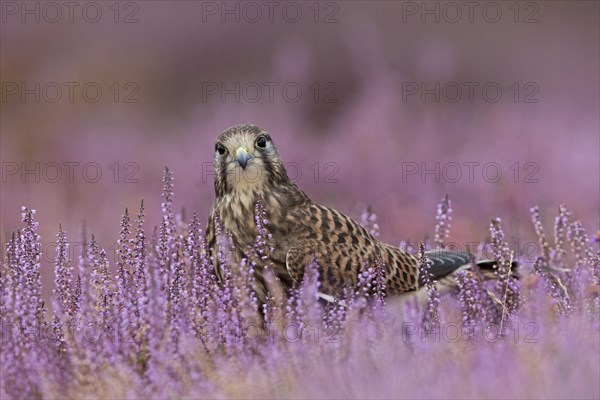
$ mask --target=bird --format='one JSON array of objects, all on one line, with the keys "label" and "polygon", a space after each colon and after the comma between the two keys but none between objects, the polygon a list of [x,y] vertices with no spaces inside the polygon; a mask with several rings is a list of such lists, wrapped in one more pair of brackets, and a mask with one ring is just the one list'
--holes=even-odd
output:
[{"label": "bird", "polygon": [[[255,218],[255,206],[260,200],[266,213],[269,253],[255,270],[256,281],[255,290],[260,301],[264,301],[268,291],[263,270],[268,267],[286,292],[297,286],[303,279],[306,266],[315,260],[318,267],[319,284],[319,296],[326,301],[333,302],[341,298],[347,289],[356,288],[359,282],[359,273],[366,266],[378,264],[383,266],[386,296],[416,291],[423,286],[424,279],[419,273],[419,257],[397,247],[382,242],[352,218],[332,208],[315,203],[290,179],[271,135],[257,125],[244,124],[231,127],[220,134],[215,142],[214,179],[215,199],[211,208],[205,232],[205,243],[218,271],[217,255],[219,243],[219,232],[228,235],[232,250],[230,256],[238,263],[250,257],[248,253],[258,234]],[[471,255],[466,252],[435,250],[426,253],[430,274],[434,280],[444,280],[453,273],[471,264]]]}]

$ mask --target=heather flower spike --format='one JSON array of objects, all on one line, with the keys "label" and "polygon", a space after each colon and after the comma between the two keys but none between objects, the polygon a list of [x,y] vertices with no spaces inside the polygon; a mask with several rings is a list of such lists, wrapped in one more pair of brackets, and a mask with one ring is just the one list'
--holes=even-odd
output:
[{"label": "heather flower spike", "polygon": [[502,304],[501,327],[506,315],[511,315],[517,310],[521,302],[520,295],[520,291],[512,272],[514,258],[514,254],[510,249],[506,242],[504,233],[500,225],[501,219],[497,218],[491,221],[490,230],[495,261],[494,268],[494,272],[497,278],[495,289],[497,298],[501,299]]},{"label": "heather flower spike", "polygon": [[451,218],[452,208],[451,203],[447,194],[442,198],[442,199],[438,206],[437,210],[435,232],[435,236],[434,240],[435,248],[445,248],[444,242],[449,236],[451,224],[452,216]]},{"label": "heather flower spike", "polygon": [[419,272],[427,295],[427,299],[424,312],[423,311],[422,321],[424,329],[429,330],[435,329],[435,328],[440,322],[439,312],[440,300],[439,294],[431,272],[430,265],[425,254],[424,242],[419,244]]}]

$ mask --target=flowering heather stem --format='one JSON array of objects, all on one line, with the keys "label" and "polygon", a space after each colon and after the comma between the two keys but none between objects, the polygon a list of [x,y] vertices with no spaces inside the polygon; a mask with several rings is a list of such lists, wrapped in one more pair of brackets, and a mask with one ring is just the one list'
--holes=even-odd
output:
[{"label": "flowering heather stem", "polygon": [[141,310],[147,305],[149,293],[149,283],[150,279],[148,269],[146,251],[146,238],[143,226],[144,222],[144,201],[142,200],[140,204],[140,208],[136,219],[134,231],[133,265],[133,281],[136,303],[136,314],[141,315]]},{"label": "flowering heather stem", "polygon": [[[509,315],[514,313],[517,309],[521,301],[519,289],[515,279],[512,275],[511,268],[512,268],[513,256],[507,243],[506,244],[504,233],[500,225],[500,219],[496,218],[491,221],[490,228],[493,249],[496,262],[494,272],[497,278],[496,287],[496,292],[499,298],[502,298],[503,311],[502,314],[504,317],[505,308]],[[502,316],[501,321],[504,321]]]},{"label": "flowering heather stem", "polygon": [[375,287],[374,298],[377,304],[385,308],[386,286],[386,266],[383,261],[383,260],[379,254],[375,262],[376,277],[375,278]]},{"label": "flowering heather stem", "polygon": [[[127,208],[121,221],[121,227],[116,251],[117,259],[117,288],[116,297],[117,305],[118,325],[122,327],[130,327],[133,323],[133,315],[129,313],[132,309],[133,292],[132,294],[130,285],[134,259],[132,247],[132,242],[130,238],[131,230],[131,219]],[[119,344],[128,349],[123,349],[123,353],[125,354],[131,351],[129,342],[122,342]]]},{"label": "flowering heather stem", "polygon": [[21,265],[24,279],[24,286],[22,294],[22,299],[24,303],[28,305],[28,319],[29,327],[38,326],[42,324],[44,317],[45,310],[41,290],[40,260],[41,254],[41,248],[40,237],[37,232],[39,223],[34,220],[35,210],[29,210],[24,207],[22,215],[22,221],[27,225],[21,232],[20,249],[21,253],[19,258],[22,263]]},{"label": "flowering heather stem", "polygon": [[462,322],[464,330],[470,334],[474,334],[470,328],[481,322],[485,322],[484,308],[483,305],[484,296],[483,289],[478,279],[472,271],[461,271],[457,273],[456,281],[459,289],[458,297],[462,310]]},{"label": "flowering heather stem", "polygon": [[170,283],[168,291],[167,314],[167,322],[169,330],[169,334],[171,350],[174,353],[178,353],[179,334],[182,330],[181,321],[182,323],[182,314],[181,310],[183,297],[184,285],[183,278],[184,280],[183,262],[180,255],[182,250],[179,246],[179,242],[176,242],[174,255],[171,264],[171,275],[172,279]]},{"label": "flowering heather stem", "polygon": [[159,236],[158,246],[156,250],[159,263],[159,270],[161,281],[161,291],[168,294],[169,289],[172,285],[172,278],[171,274],[173,269],[172,264],[175,254],[174,248],[176,239],[175,234],[176,229],[175,222],[175,218],[172,210],[173,194],[173,176],[169,168],[165,166],[163,180],[163,190],[162,195],[164,199],[161,204],[162,214],[162,219]]},{"label": "flowering heather stem", "polygon": [[74,282],[74,288],[73,286],[72,296],[70,304],[70,309],[67,315],[73,315],[73,323],[75,324],[78,316],[82,308],[81,299],[82,301],[82,295],[81,276],[77,273],[77,277]]},{"label": "flowering heather stem", "polygon": [[268,259],[273,250],[267,246],[272,237],[267,228],[268,225],[267,212],[262,199],[260,197],[255,205],[254,215],[256,227],[258,233],[253,246],[253,253],[258,257],[257,261],[261,262],[265,268],[269,267]]},{"label": "flowering heather stem", "polygon": [[353,298],[354,302],[350,304],[360,309],[366,308],[371,300],[376,299],[379,282],[378,275],[379,274],[377,265],[370,265],[365,261],[362,268],[360,270],[358,276],[358,283]]},{"label": "flowering heather stem", "polygon": [[539,206],[535,206],[530,209],[531,213],[532,220],[539,242],[542,252],[543,256],[546,260],[550,260],[550,247],[547,240],[540,217],[539,210]]},{"label": "flowering heather stem", "polygon": [[164,171],[163,182],[163,191],[162,195],[164,200],[161,204],[163,215],[163,219],[166,224],[167,230],[171,238],[176,228],[175,223],[175,217],[173,211],[173,175],[169,168],[165,167]]},{"label": "flowering heather stem", "polygon": [[300,331],[300,335],[304,326],[313,327],[321,322],[320,308],[317,301],[319,288],[319,267],[317,259],[314,256],[309,263],[305,266],[303,278],[301,283],[292,293],[287,302],[286,313],[286,317],[288,322],[296,325]]},{"label": "flowering heather stem", "polygon": [[436,219],[437,222],[435,227],[435,231],[434,244],[436,248],[445,248],[444,242],[449,236],[451,224],[452,216],[451,218],[452,208],[451,203],[447,194],[446,194],[438,205]]},{"label": "flowering heather stem", "polygon": [[564,245],[566,234],[569,228],[569,221],[570,213],[565,205],[559,205],[559,215],[555,218],[554,231],[554,241],[553,258],[552,260],[553,264],[562,269],[562,265],[564,262],[565,253]]},{"label": "flowering heather stem", "polygon": [[[0,262],[0,324],[7,323],[12,315],[12,304],[14,300],[14,284],[9,263]],[[7,255],[12,250],[8,250],[12,241],[7,242]]]},{"label": "flowering heather stem", "polygon": [[160,290],[166,293],[167,289],[170,284],[170,269],[171,256],[170,249],[172,240],[169,234],[167,222],[163,219],[160,226],[160,231],[156,250],[158,262],[158,273],[160,280]]},{"label": "flowering heather stem", "polygon": [[538,257],[533,266],[534,272],[543,278],[547,292],[551,295],[560,314],[569,315],[572,311],[572,303],[567,289],[560,280],[559,278],[552,275],[545,271],[549,271],[546,260],[542,257]]},{"label": "flowering heather stem", "polygon": [[425,310],[422,317],[422,321],[424,329],[430,330],[439,324],[440,320],[439,315],[439,309],[440,299],[438,291],[431,272],[430,267],[425,254],[425,245],[421,242],[419,245],[419,274],[422,279],[423,285],[427,293],[427,301]]},{"label": "flowering heather stem", "polygon": [[598,250],[595,257],[594,258],[592,264],[592,277],[594,284],[600,288],[600,250]]},{"label": "flowering heather stem", "polygon": [[[57,316],[61,318],[70,310],[69,303],[72,297],[71,292],[72,270],[71,266],[69,265],[68,252],[69,248],[67,242],[66,234],[61,225],[59,228],[55,266],[55,288],[53,289],[54,299],[54,309]],[[73,317],[71,314],[69,318]]]},{"label": "flowering heather stem", "polygon": [[123,304],[127,301],[127,292],[128,284],[132,268],[133,254],[129,237],[131,233],[131,221],[128,210],[126,207],[125,212],[122,218],[119,239],[117,242],[117,248],[116,253],[117,257],[118,277],[118,286],[120,299],[120,303]]},{"label": "flowering heather stem", "polygon": [[[508,268],[506,272],[508,276],[506,278],[506,283],[504,291],[503,300],[502,299],[503,305],[502,314],[500,326],[500,332],[503,332],[504,325],[504,321],[506,316],[507,306],[506,308],[509,289],[509,282],[511,278],[510,276],[511,272],[511,266],[513,262],[514,257],[514,253],[512,250],[510,253],[510,257],[508,265]],[[516,310],[510,310],[513,312]]]},{"label": "flowering heather stem", "polygon": [[205,244],[197,215],[194,213],[190,222],[189,229],[189,233],[186,240],[186,255],[189,260],[190,269],[189,267],[188,289],[190,296],[190,315],[191,327],[196,337],[202,338],[201,329],[202,324],[208,317],[208,308],[214,282],[211,280],[208,265],[206,244]]},{"label": "flowering heather stem", "polygon": [[589,245],[590,240],[580,221],[574,221],[569,227],[567,234],[571,244],[571,247],[576,259],[575,268],[578,268],[586,264],[590,264],[594,257],[593,251]]},{"label": "flowering heather stem", "polygon": [[113,298],[114,294],[111,288],[111,279],[108,268],[109,264],[106,255],[105,250],[101,248],[96,241],[94,235],[92,235],[90,245],[90,256],[92,267],[91,280],[93,291],[93,295],[91,298],[94,303],[94,311],[100,318],[100,323],[106,333],[110,328],[109,324],[114,319]]}]

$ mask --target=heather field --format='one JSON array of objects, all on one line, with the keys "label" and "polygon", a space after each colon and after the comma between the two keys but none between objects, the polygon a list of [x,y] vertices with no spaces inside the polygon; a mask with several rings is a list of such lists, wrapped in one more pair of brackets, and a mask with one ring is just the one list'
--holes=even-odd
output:
[{"label": "heather field", "polygon": [[[378,267],[365,265],[359,276],[359,286],[337,302],[324,304],[318,301],[318,263],[307,264],[303,282],[286,298],[273,275],[267,279],[273,294],[258,314],[252,283],[256,259],[267,256],[268,220],[260,201],[255,208],[258,233],[251,257],[236,265],[228,259],[231,243],[221,239],[217,256],[224,267],[224,282],[217,281],[196,214],[188,222],[173,212],[173,190],[171,173],[166,170],[162,223],[151,237],[145,233],[143,203],[136,216],[124,213],[120,228],[115,266],[93,236],[85,236],[82,254],[75,266],[70,263],[67,235],[59,230],[51,314],[42,298],[40,267],[41,249],[35,210],[22,209],[22,225],[8,244],[7,260],[1,267],[0,306],[3,328],[2,367],[2,398],[506,398],[597,398],[599,394],[600,252],[594,254],[584,229],[563,205],[555,221],[553,239],[546,238],[537,207],[531,210],[542,253],[531,266],[523,264],[520,281],[509,272],[515,253],[509,248],[499,219],[491,220],[489,250],[498,262],[495,281],[484,280],[478,266],[458,274],[458,291],[441,296],[434,281],[426,280],[422,301],[414,295],[386,299],[384,281]],[[438,207],[435,246],[442,249],[449,234],[452,207],[446,198]],[[366,212],[362,221],[373,234],[378,234],[375,214]],[[428,276],[428,264],[420,263],[421,274]],[[421,260],[426,244],[420,243]]]},{"label": "heather field", "polygon": [[[597,1],[457,2],[434,1],[244,2],[238,1],[0,2],[0,243],[0,399],[227,398],[600,399],[600,48],[600,5]],[[318,260],[307,265],[305,279],[286,297],[266,269],[273,296],[261,308],[251,287],[257,260],[268,255],[269,218],[259,201],[254,211],[258,232],[250,257],[239,264],[230,260],[231,245],[223,235],[216,260],[207,258],[203,234],[214,195],[215,138],[225,129],[239,123],[257,124],[270,133],[293,180],[314,201],[350,215],[381,240],[415,254],[431,249],[470,250],[474,260],[497,260],[492,272],[474,266],[458,275],[457,288],[449,293],[430,280],[418,295],[386,296],[379,265],[362,268],[359,285],[334,304],[319,300]],[[223,283],[215,278],[214,264],[226,265]],[[518,273],[510,273],[511,262],[519,262]]]}]

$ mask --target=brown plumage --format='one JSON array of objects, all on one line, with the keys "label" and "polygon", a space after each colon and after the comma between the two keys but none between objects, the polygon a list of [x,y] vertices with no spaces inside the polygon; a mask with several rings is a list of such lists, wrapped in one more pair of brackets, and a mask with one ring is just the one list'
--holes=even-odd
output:
[{"label": "brown plumage", "polygon": [[[372,265],[376,262],[384,264],[386,292],[392,294],[415,290],[419,285],[418,261],[413,255],[381,242],[351,218],[333,209],[316,204],[289,179],[279,154],[270,136],[262,129],[253,125],[237,125],[225,131],[218,137],[215,147],[215,188],[216,198],[211,210],[206,232],[208,248],[211,255],[216,255],[217,239],[215,233],[215,221],[219,221],[224,231],[230,235],[235,251],[234,257],[237,262],[246,257],[245,250],[254,243],[257,233],[254,215],[254,206],[260,198],[267,212],[268,230],[272,237],[268,245],[273,249],[269,259],[264,262],[269,264],[286,290],[302,280],[304,268],[315,256],[318,262],[322,293],[335,297],[341,294],[343,289],[357,285],[359,271],[367,264]],[[439,268],[433,270],[434,275],[444,275],[467,263],[469,257],[464,253],[445,253],[444,257],[438,257]],[[260,299],[266,290],[258,267],[257,278],[257,290]]]}]

